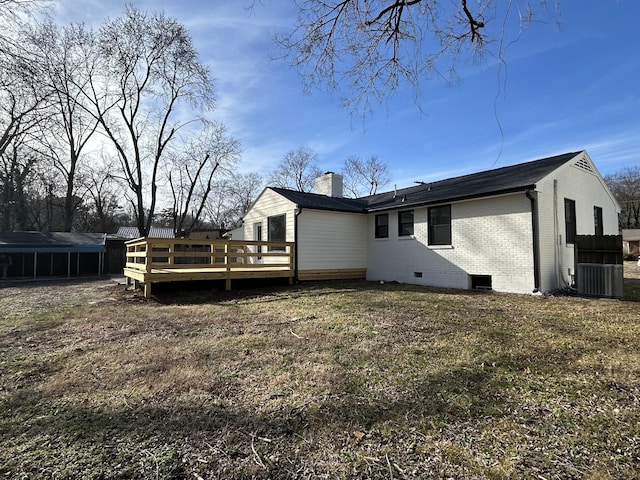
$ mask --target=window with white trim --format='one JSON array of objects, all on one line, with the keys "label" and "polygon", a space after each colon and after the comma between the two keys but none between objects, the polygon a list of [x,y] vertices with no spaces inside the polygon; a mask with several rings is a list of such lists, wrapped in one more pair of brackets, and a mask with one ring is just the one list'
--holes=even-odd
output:
[{"label": "window with white trim", "polygon": [[[286,218],[285,213],[281,215],[273,216],[267,218],[268,241],[273,242],[286,242]],[[281,247],[270,247],[270,251],[284,251],[285,247],[283,246]]]}]

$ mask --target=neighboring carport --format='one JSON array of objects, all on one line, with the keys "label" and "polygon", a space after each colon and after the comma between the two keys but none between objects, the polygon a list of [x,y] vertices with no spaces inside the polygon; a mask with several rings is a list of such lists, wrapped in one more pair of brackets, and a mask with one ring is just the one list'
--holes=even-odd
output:
[{"label": "neighboring carport", "polygon": [[12,261],[7,272],[7,277],[18,278],[36,278],[52,276],[65,276],[69,278],[72,276],[101,275],[104,268],[104,262],[106,234],[98,233],[37,232],[12,232],[10,233],[0,233],[0,254],[8,255]]}]

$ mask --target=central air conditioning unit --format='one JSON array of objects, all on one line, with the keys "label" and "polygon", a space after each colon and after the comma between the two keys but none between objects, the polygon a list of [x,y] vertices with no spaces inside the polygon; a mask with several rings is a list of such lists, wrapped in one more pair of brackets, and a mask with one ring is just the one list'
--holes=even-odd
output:
[{"label": "central air conditioning unit", "polygon": [[577,291],[579,295],[615,298],[623,298],[623,265],[612,264],[578,263]]}]

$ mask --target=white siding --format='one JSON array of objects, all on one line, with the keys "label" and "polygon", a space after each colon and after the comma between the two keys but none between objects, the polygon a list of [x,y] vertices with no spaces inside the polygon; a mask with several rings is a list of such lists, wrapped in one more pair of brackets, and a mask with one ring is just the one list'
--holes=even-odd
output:
[{"label": "white siding", "polygon": [[295,204],[267,187],[261,194],[243,218],[244,240],[254,240],[254,226],[257,222],[262,224],[262,233],[264,238],[260,239],[266,241],[268,233],[267,217],[284,214],[286,215],[286,242],[294,242],[294,220],[296,208]]},{"label": "white siding", "polygon": [[[268,217],[284,214],[286,223],[286,242],[294,242],[294,220],[296,208],[295,204],[267,187],[260,195],[243,218],[243,240],[257,240],[255,237],[255,225],[259,222],[262,226],[262,241],[268,241]],[[261,263],[264,261],[271,263],[283,263],[287,261],[285,257],[270,257],[266,255],[263,257],[257,258],[253,258],[249,261]]]},{"label": "white siding", "polygon": [[574,161],[564,165],[538,183],[537,188],[539,210],[541,291],[546,292],[565,287],[571,283],[574,266],[574,245],[566,243],[564,199],[567,198],[575,201],[576,213],[576,231],[578,235],[591,235],[595,233],[593,206],[601,207],[603,211],[603,234],[608,235],[619,235],[618,220],[618,206],[597,170],[584,151],[575,158],[582,159],[581,164],[588,163],[592,171],[575,165]]},{"label": "white siding", "polygon": [[[368,231],[368,262],[367,279],[372,280],[381,280],[465,289],[470,288],[470,275],[491,275],[493,290],[520,293],[529,293],[534,289],[531,204],[523,193],[455,203],[451,204],[452,226],[452,245],[448,247],[428,247],[428,208],[424,207],[414,209],[414,238],[398,237],[397,211],[389,212],[389,239],[374,239],[375,214],[369,214]],[[415,276],[415,272],[422,272],[421,278]]]},{"label": "white siding", "polygon": [[[298,215],[297,262],[299,270],[314,270],[366,269],[366,243],[367,215],[308,209],[300,209]],[[295,242],[295,230],[297,205],[268,188],[262,193],[244,217],[244,239],[253,240],[255,224],[262,223],[263,240],[267,240],[267,217],[286,214],[286,241]]]},{"label": "white siding", "polygon": [[363,214],[358,214],[307,209],[302,209],[298,219],[298,270],[345,269],[365,269],[367,265],[366,245],[367,216]]}]

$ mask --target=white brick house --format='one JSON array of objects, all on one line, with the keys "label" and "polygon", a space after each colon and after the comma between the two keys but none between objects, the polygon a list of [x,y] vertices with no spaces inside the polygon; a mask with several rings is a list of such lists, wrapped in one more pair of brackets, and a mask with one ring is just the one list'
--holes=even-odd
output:
[{"label": "white brick house", "polygon": [[316,182],[316,193],[303,193],[285,189],[266,187],[244,217],[244,238],[259,240],[283,240],[296,242],[296,267],[298,279],[361,278],[464,289],[483,288],[516,293],[547,292],[571,284],[574,264],[574,235],[617,235],[619,206],[587,153],[583,151],[564,154],[539,160],[355,199],[342,198],[341,177],[330,172]]}]

